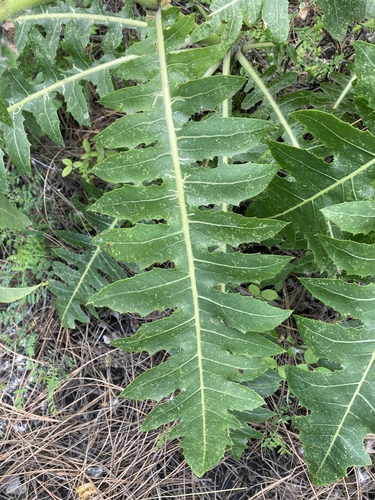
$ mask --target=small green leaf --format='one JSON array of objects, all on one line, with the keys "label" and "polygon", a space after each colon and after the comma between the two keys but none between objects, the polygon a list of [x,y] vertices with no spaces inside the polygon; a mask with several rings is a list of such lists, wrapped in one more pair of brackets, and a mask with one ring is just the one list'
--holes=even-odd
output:
[{"label": "small green leaf", "polygon": [[248,289],[251,294],[256,296],[260,296],[260,289],[257,285],[253,284],[252,284],[248,286]]},{"label": "small green leaf", "polygon": [[289,347],[287,351],[288,355],[292,357],[296,357],[296,356],[298,352],[296,347],[292,346],[290,347]]},{"label": "small green leaf", "polygon": [[310,365],[318,363],[319,357],[316,356],[312,350],[313,349],[307,349],[304,354],[304,359],[306,364]]},{"label": "small green leaf", "polygon": [[66,177],[67,176],[72,172],[73,166],[72,164],[68,165],[62,170],[62,177]]},{"label": "small green leaf", "polygon": [[89,141],[85,138],[86,139],[83,139],[82,145],[85,152],[88,154],[91,152],[91,149]]},{"label": "small green leaf", "polygon": [[278,295],[276,291],[271,289],[266,289],[261,292],[261,297],[266,300],[268,301],[272,301],[278,298]]},{"label": "small green leaf", "polygon": [[3,99],[1,97],[0,99],[0,121],[11,127],[13,127],[13,123],[11,118],[7,110],[7,107]]}]

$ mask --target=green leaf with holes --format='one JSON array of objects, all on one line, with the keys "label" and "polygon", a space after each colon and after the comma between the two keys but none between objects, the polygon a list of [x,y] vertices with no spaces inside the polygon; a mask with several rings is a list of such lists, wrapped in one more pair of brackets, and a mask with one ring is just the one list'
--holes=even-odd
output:
[{"label": "green leaf with holes", "polygon": [[[299,122],[318,140],[323,143],[332,156],[327,160],[316,156],[307,150],[295,148],[284,143],[270,142],[270,149],[275,159],[284,171],[284,175],[275,177],[269,186],[256,203],[249,206],[249,214],[266,216],[291,222],[287,230],[291,245],[302,236],[313,253],[318,266],[322,271],[327,265],[328,257],[321,240],[317,238],[316,233],[331,237],[331,229],[323,215],[328,214],[331,206],[335,206],[338,211],[343,204],[351,200],[358,202],[369,202],[373,194],[371,183],[375,176],[375,138],[369,131],[363,132],[327,113],[314,110],[292,112],[293,117]],[[348,219],[347,224],[354,225]]]},{"label": "green leaf with holes", "polygon": [[241,283],[271,279],[290,261],[289,257],[240,253],[237,247],[242,243],[263,241],[275,235],[287,223],[265,218],[248,218],[233,212],[228,206],[257,195],[267,186],[277,171],[276,165],[252,163],[230,164],[222,158],[248,152],[275,128],[270,122],[236,117],[223,117],[217,112],[223,100],[231,97],[243,87],[243,78],[227,76],[203,77],[206,71],[227,53],[227,44],[194,49],[182,49],[193,26],[190,16],[180,17],[174,8],[156,14],[155,20],[149,20],[148,37],[128,50],[142,54],[135,69],[132,62],[121,67],[121,73],[139,81],[136,87],[127,87],[109,95],[103,101],[115,109],[126,113],[95,138],[102,147],[124,149],[97,164],[93,170],[96,175],[119,186],[104,195],[89,209],[126,221],[128,226],[108,229],[95,236],[93,243],[119,261],[136,263],[140,272],[133,277],[116,281],[94,294],[88,304],[100,307],[109,307],[121,313],[128,311],[145,316],[154,310],[164,311],[165,318],[149,323],[145,323],[133,337],[115,340],[114,345],[128,351],[166,351],[171,355],[167,361],[147,371],[133,381],[122,394],[126,398],[165,400],[145,419],[143,430],[154,429],[170,422],[178,422],[169,433],[169,438],[180,438],[185,457],[198,477],[217,463],[234,443],[233,430],[243,430],[243,411],[251,412],[263,406],[264,400],[255,386],[245,385],[266,373],[270,367],[270,357],[283,350],[265,335],[291,314],[260,299],[239,294],[238,288]]},{"label": "green leaf with holes", "polygon": [[290,366],[286,368],[288,383],[302,405],[309,409],[310,414],[306,417],[297,417],[296,422],[304,448],[307,464],[314,483],[321,485],[331,483],[347,475],[347,469],[352,466],[366,466],[371,464],[371,459],[363,446],[364,435],[375,432],[374,413],[375,401],[373,387],[375,372],[375,285],[361,286],[354,283],[346,283],[339,280],[319,279],[305,279],[301,282],[316,298],[323,301],[344,315],[360,320],[361,327],[347,327],[344,322],[330,324],[304,318],[297,318],[298,327],[305,344],[310,347],[316,356],[328,359],[340,368],[330,372],[306,371]]}]

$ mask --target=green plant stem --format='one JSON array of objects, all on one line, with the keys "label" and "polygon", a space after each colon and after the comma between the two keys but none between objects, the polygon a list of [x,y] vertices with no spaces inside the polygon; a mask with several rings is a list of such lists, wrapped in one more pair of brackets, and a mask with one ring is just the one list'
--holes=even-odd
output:
[{"label": "green plant stem", "polygon": [[334,105],[333,104],[333,109],[337,109],[346,95],[348,93],[352,86],[352,84],[356,78],[356,75],[353,75],[350,79],[348,83],[341,93],[339,97],[336,101]]},{"label": "green plant stem", "polygon": [[298,141],[293,132],[289,124],[285,118],[275,100],[257,73],[253,68],[249,62],[239,49],[237,52],[236,57],[239,62],[245,71],[246,71],[263,93],[265,97],[269,102],[274,111],[285,130],[287,134],[290,139],[293,146],[298,148],[300,147]]},{"label": "green plant stem", "polygon": [[212,76],[217,70],[220,66],[222,62],[223,61],[219,61],[213,65],[209,68],[207,69],[203,76],[206,77]]},{"label": "green plant stem", "polygon": [[6,109],[10,113],[20,109],[25,105],[30,102],[38,98],[56,90],[63,86],[86,77],[93,74],[112,68],[118,65],[129,61],[137,58],[140,56],[132,55],[128,55],[100,65],[93,67],[61,80],[34,93],[29,95],[25,98],[18,102],[13,104]]},{"label": "green plant stem", "polygon": [[200,5],[197,3],[195,3],[195,8],[197,9],[204,19],[205,20],[209,19],[208,18],[208,15],[201,5]]},{"label": "green plant stem", "polygon": [[127,27],[134,27],[147,28],[147,22],[131,19],[124,19],[120,17],[114,16],[99,15],[93,14],[75,13],[44,13],[19,16],[11,21],[21,23],[26,21],[48,19],[62,19],[60,20],[69,19],[84,19],[99,23],[114,23],[123,25]]},{"label": "green plant stem", "polygon": [[271,47],[275,46],[275,44],[271,42],[260,42],[256,43],[249,43],[242,46],[242,52],[244,53],[250,50],[255,49],[267,47]]}]

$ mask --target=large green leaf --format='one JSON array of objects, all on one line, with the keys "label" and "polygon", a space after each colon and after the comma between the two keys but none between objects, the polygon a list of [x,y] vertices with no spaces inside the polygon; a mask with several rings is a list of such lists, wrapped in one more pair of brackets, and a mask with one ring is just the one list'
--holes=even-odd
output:
[{"label": "large green leaf", "polygon": [[[193,49],[181,49],[189,32],[193,27],[190,17],[180,17],[177,9],[156,13],[156,20],[149,22],[148,37],[133,46],[128,53],[142,54],[136,66],[131,62],[121,68],[121,74],[128,79],[138,79],[136,90],[123,88],[102,100],[116,109],[127,113],[97,136],[97,141],[105,147],[120,147],[126,150],[104,160],[93,169],[96,175],[119,186],[94,203],[91,209],[131,222],[131,227],[109,229],[96,236],[93,242],[120,261],[135,261],[141,270],[136,276],[110,284],[92,297],[90,304],[109,307],[120,312],[130,311],[145,315],[155,310],[168,311],[167,318],[144,324],[134,337],[114,341],[115,345],[126,350],[155,352],[162,349],[171,354],[168,361],[142,374],[125,389],[123,396],[138,399],[168,399],[147,417],[143,429],[153,429],[170,422],[179,421],[169,434],[170,438],[181,438],[185,456],[195,473],[200,476],[219,461],[227,449],[232,447],[231,431],[243,428],[243,417],[237,418],[233,412],[253,411],[265,402],[255,388],[242,384],[256,379],[269,369],[269,360],[263,358],[281,352],[280,347],[262,335],[277,326],[289,313],[252,297],[239,295],[237,288],[241,283],[261,281],[275,276],[289,261],[288,257],[240,253],[237,249],[241,243],[262,241],[273,236],[285,226],[285,222],[247,217],[232,212],[231,205],[256,195],[265,188],[275,174],[275,166],[249,163],[230,165],[220,159],[250,150],[274,127],[268,121],[223,117],[213,112],[225,98],[229,98],[243,86],[243,79],[236,77],[203,77],[206,70],[221,59],[227,51],[227,45]],[[222,88],[215,94],[219,81]],[[202,108],[209,116],[202,116]],[[210,165],[210,159],[218,162]]]},{"label": "large green leaf", "polygon": [[288,38],[289,30],[288,0],[264,0],[262,10],[262,18],[266,28],[266,32],[273,41],[280,44],[285,42]]},{"label": "large green leaf", "polygon": [[324,112],[311,110],[295,112],[291,115],[304,126],[315,138],[326,146],[334,155],[333,161],[329,163],[306,150],[298,149],[282,143],[274,142],[270,143],[270,150],[282,169],[288,174],[274,178],[265,195],[260,198],[256,204],[250,206],[249,213],[269,217],[281,218],[292,223],[288,229],[291,243],[301,235],[306,239],[309,247],[313,252],[319,268],[324,270],[328,257],[320,242],[314,235],[319,234],[331,236],[331,230],[320,210],[342,202],[366,200],[372,197],[371,183],[375,177],[375,137],[368,132],[362,132]]},{"label": "large green leaf", "polygon": [[310,415],[296,419],[304,449],[307,464],[313,480],[318,485],[331,483],[346,475],[347,467],[371,465],[371,460],[364,448],[363,441],[366,434],[375,432],[374,413],[375,401],[373,387],[375,372],[375,285],[362,286],[337,280],[321,279],[303,279],[303,283],[312,294],[344,315],[359,319],[363,325],[356,328],[346,327],[345,323],[329,324],[302,318],[297,319],[299,330],[305,344],[311,348],[316,356],[328,359],[338,364],[342,368],[333,372],[305,371],[295,367],[287,367],[287,379],[290,386],[299,399],[301,404],[310,410]]}]

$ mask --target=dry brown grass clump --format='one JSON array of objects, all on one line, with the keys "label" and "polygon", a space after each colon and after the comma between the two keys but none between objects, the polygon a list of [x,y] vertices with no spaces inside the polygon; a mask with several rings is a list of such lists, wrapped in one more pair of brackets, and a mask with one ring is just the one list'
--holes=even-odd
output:
[{"label": "dry brown grass clump", "polygon": [[[0,402],[0,428],[2,433],[0,459],[0,499],[70,500],[82,498],[102,500],[201,499],[243,500],[248,499],[374,499],[374,469],[356,469],[346,481],[324,488],[314,488],[307,475],[297,437],[289,423],[282,423],[278,430],[289,452],[281,456],[262,447],[260,442],[252,442],[249,449],[239,462],[229,457],[199,480],[194,476],[186,464],[176,443],[166,443],[159,432],[141,433],[140,428],[143,420],[153,406],[152,402],[144,403],[118,398],[122,389],[136,374],[161,361],[160,357],[128,354],[114,349],[107,343],[110,338],[123,334],[102,320],[72,331],[61,329],[52,309],[48,307],[31,313],[37,322],[38,337],[36,361],[51,363],[54,367],[69,366],[71,370],[50,399],[45,384],[33,383],[25,367],[27,360],[3,347],[0,352],[0,366],[8,369],[1,371],[2,383],[9,388],[2,392]],[[22,410],[14,406],[14,376],[17,376],[17,388],[28,387]],[[262,430],[270,436],[277,425],[271,422],[263,425]],[[125,329],[132,325],[127,316],[120,322]],[[85,498],[82,488],[93,493]],[[271,399],[270,405],[280,403]],[[277,396],[282,399],[285,395],[281,393]]]}]

